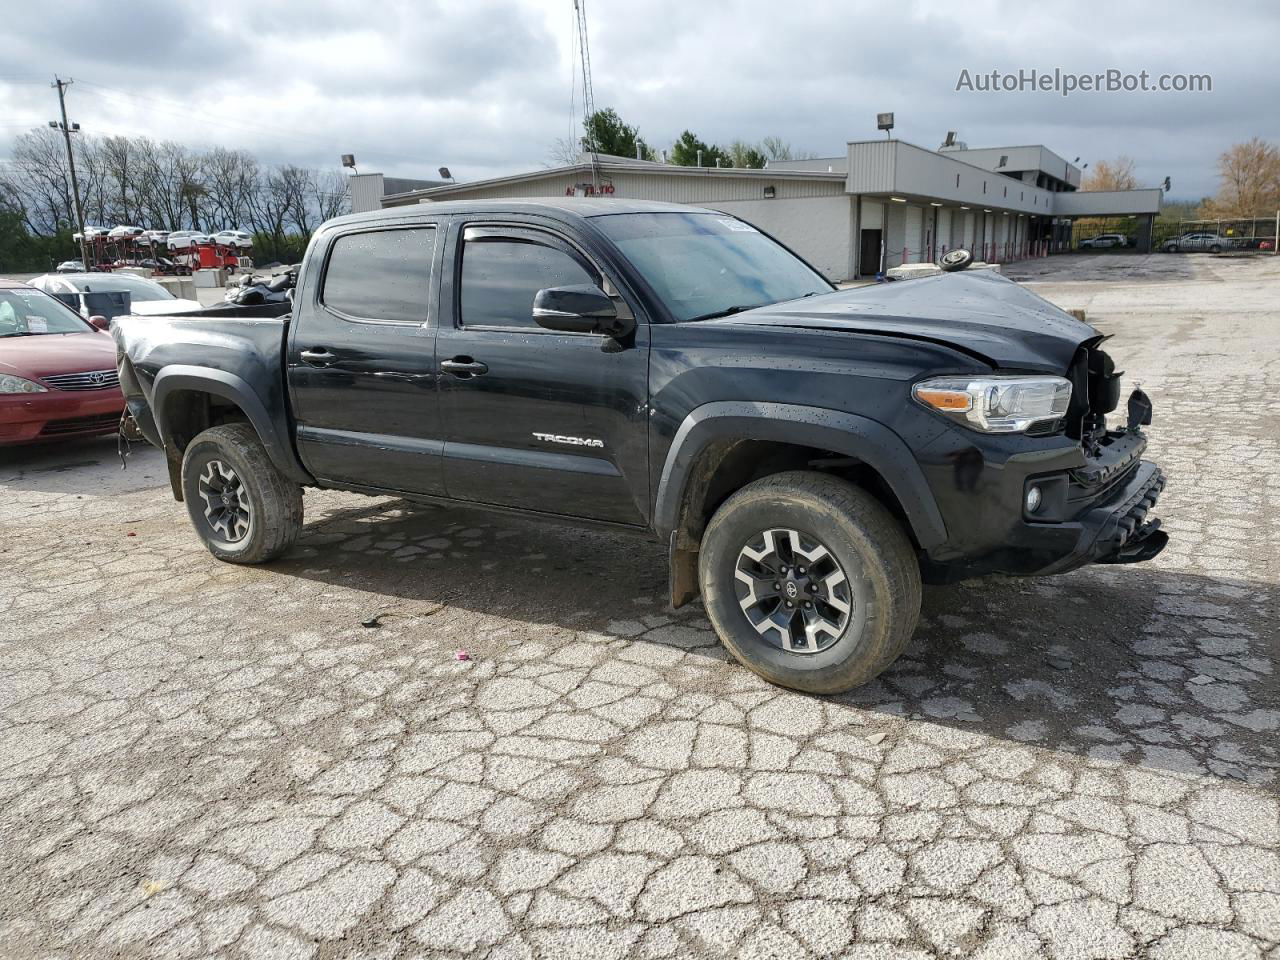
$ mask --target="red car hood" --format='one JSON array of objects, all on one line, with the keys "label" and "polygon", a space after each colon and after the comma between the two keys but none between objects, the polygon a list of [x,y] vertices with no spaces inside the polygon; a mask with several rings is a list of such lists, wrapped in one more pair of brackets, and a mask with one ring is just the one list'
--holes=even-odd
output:
[{"label": "red car hood", "polygon": [[51,375],[116,369],[115,344],[110,336],[99,332],[87,332],[82,334],[46,334],[0,338],[0,373],[31,379]]}]

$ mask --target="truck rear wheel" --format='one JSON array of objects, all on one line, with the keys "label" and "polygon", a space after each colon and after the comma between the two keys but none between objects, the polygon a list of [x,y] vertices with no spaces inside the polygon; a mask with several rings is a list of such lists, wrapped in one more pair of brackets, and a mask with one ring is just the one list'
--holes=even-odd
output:
[{"label": "truck rear wheel", "polygon": [[224,561],[245,564],[264,563],[281,555],[296,541],[304,519],[301,487],[289,481],[273,464],[254,429],[244,422],[214,426],[196,436],[185,451],[182,467],[183,496],[194,528],[212,555]]},{"label": "truck rear wheel", "polygon": [[866,491],[837,478],[805,470],[768,476],[739,490],[718,509],[708,525],[700,550],[699,571],[703,602],[723,643],[746,667],[773,683],[810,693],[827,694],[849,690],[874,678],[900,654],[912,636],[919,617],[921,590],[919,566],[910,541],[896,519]]}]

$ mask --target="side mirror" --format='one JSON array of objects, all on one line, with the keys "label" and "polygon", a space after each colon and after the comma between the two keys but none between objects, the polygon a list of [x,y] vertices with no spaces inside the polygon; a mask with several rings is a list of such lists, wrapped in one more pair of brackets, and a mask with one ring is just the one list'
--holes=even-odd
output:
[{"label": "side mirror", "polygon": [[105,316],[99,315],[93,315],[88,318],[90,324],[99,330],[105,331],[109,330],[110,324],[109,320]]},{"label": "side mirror", "polygon": [[543,328],[560,332],[599,333],[616,338],[624,336],[634,330],[634,319],[619,316],[615,305],[608,295],[594,285],[585,284],[541,289],[535,296],[532,314],[536,323]]}]

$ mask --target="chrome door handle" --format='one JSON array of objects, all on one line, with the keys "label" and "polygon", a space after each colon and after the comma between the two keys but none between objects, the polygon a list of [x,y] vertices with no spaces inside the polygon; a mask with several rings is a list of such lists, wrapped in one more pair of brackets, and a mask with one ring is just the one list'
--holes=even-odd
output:
[{"label": "chrome door handle", "polygon": [[460,379],[466,379],[488,373],[488,366],[482,362],[476,361],[468,357],[458,357],[448,360],[442,361],[439,366],[442,371],[449,373]]},{"label": "chrome door handle", "polygon": [[323,348],[312,348],[314,349],[305,350],[300,353],[300,359],[304,362],[314,366],[327,366],[337,361],[338,357],[334,354]]}]

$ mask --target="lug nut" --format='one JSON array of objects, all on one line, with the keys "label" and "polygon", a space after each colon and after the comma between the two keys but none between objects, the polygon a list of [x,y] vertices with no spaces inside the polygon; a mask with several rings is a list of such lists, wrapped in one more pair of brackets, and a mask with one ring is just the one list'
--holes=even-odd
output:
[{"label": "lug nut", "polygon": [[808,609],[812,608],[812,604],[809,600],[804,603],[804,609]]},{"label": "lug nut", "polygon": [[794,603],[789,600],[785,602],[785,606],[789,609],[794,607]]},{"label": "lug nut", "polygon": [[781,589],[781,585],[778,581],[773,583],[773,588],[775,591]]},{"label": "lug nut", "polygon": [[817,593],[818,589],[817,584],[810,584],[808,587],[808,591],[811,593]]},{"label": "lug nut", "polygon": [[806,573],[806,568],[802,566],[801,566],[799,567],[798,568],[798,573],[802,575]]}]

